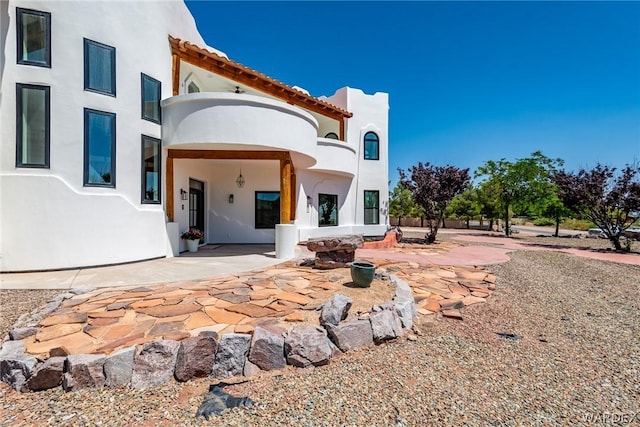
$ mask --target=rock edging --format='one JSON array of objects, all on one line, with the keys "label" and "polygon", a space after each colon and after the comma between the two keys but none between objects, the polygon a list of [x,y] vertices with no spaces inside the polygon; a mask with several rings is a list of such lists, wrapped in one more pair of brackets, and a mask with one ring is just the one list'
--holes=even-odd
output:
[{"label": "rock edging", "polygon": [[66,299],[90,290],[76,290],[72,293],[63,294],[48,302],[44,309],[32,315],[30,321],[23,315],[0,348],[0,379],[19,392],[40,391],[59,386],[68,391],[91,387],[116,386],[129,385],[137,390],[170,382],[172,377],[179,382],[201,377],[225,378],[235,376],[249,376],[261,370],[282,369],[286,364],[303,368],[325,365],[344,352],[375,344],[380,344],[403,335],[405,330],[410,330],[417,312],[411,288],[406,282],[392,275],[382,273],[377,276],[396,285],[394,299],[372,308],[368,314],[357,316],[348,313],[353,301],[350,297],[337,293],[320,307],[320,327],[304,324],[295,325],[287,330],[270,324],[258,325],[252,334],[231,333],[222,335],[219,342],[206,334],[181,340],[162,340],[131,346],[107,356],[100,354],[87,354],[67,355],[64,351],[56,352],[56,357],[41,360],[25,353],[24,345],[20,340],[38,332],[37,323],[54,310]]}]

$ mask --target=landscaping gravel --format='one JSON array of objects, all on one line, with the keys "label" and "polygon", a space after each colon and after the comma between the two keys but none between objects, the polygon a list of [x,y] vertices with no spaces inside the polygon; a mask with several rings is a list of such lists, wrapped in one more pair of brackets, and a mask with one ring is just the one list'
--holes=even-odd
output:
[{"label": "landscaping gravel", "polygon": [[[250,397],[256,404],[251,408],[235,409],[208,421],[194,416],[211,381],[201,380],[180,384],[175,382],[145,391],[126,388],[87,390],[65,393],[59,388],[39,393],[20,394],[0,383],[0,418],[2,425],[108,425],[165,426],[190,425],[271,426],[395,425],[400,426],[449,425],[587,425],[608,420],[628,420],[640,425],[640,352],[640,267],[597,261],[554,252],[519,252],[511,253],[512,261],[488,267],[497,275],[497,288],[487,303],[466,307],[463,321],[439,318],[421,319],[416,326],[417,340],[400,339],[391,343],[351,352],[323,367],[305,370],[288,367],[280,371],[260,374],[247,382],[224,389],[233,395]],[[11,299],[2,290],[2,332],[10,322],[5,318],[17,309],[28,311],[29,299],[36,308],[50,297],[38,297],[39,291],[15,294]],[[502,338],[498,333],[518,335],[521,339]],[[12,305],[19,298],[20,306]]]}]

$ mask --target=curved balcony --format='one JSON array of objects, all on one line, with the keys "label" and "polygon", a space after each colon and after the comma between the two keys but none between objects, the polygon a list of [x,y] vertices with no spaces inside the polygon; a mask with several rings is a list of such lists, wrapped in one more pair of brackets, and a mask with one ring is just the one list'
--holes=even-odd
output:
[{"label": "curved balcony", "polygon": [[252,95],[229,93],[206,92],[175,96],[162,101],[163,113],[162,133],[164,146],[176,149],[247,150],[273,150],[290,152],[294,163],[298,167],[307,168],[315,164],[318,123],[310,114],[299,108],[280,101]]},{"label": "curved balcony", "polygon": [[317,148],[316,153],[317,163],[308,170],[334,173],[350,177],[354,177],[356,173],[357,161],[356,148],[346,142],[333,139],[323,138],[317,138]]}]

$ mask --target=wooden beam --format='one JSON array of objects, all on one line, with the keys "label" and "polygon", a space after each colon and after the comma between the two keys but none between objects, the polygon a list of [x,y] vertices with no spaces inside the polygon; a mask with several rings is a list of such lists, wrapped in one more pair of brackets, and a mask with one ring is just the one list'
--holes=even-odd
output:
[{"label": "wooden beam", "polygon": [[342,141],[346,141],[345,136],[345,123],[344,119],[339,119],[339,139]]},{"label": "wooden beam", "polygon": [[174,171],[173,158],[168,157],[166,163],[166,211],[168,218],[169,222],[174,222]]},{"label": "wooden beam", "polygon": [[290,159],[280,160],[280,224],[290,224],[291,220],[291,208],[292,203],[291,184],[292,164]]},{"label": "wooden beam", "polygon": [[180,58],[175,52],[172,56],[172,86],[173,96],[177,96],[179,94],[180,76]]},{"label": "wooden beam", "polygon": [[281,160],[290,159],[289,153],[285,151],[244,151],[222,150],[196,150],[190,149],[186,150],[170,149],[168,152],[168,157],[174,159],[210,159],[233,160]]},{"label": "wooden beam", "polygon": [[240,64],[222,57],[191,44],[170,36],[169,39],[174,55],[178,55],[181,60],[211,72],[234,80],[242,85],[253,88],[293,104],[337,120],[346,117],[352,117],[352,113],[331,104],[295,90],[288,86]]},{"label": "wooden beam", "polygon": [[290,220],[295,220],[296,218],[296,209],[297,205],[296,200],[296,185],[297,177],[295,171],[295,169],[292,164],[291,169],[291,183],[290,187],[291,187],[290,193],[291,195]]}]

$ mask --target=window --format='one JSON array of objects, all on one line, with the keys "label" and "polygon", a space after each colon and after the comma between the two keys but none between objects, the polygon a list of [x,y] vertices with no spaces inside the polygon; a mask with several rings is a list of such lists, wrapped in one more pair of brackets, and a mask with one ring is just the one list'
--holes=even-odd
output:
[{"label": "window", "polygon": [[115,48],[88,39],[84,39],[84,84],[85,90],[116,96],[116,77],[115,54]]},{"label": "window", "polygon": [[364,224],[379,224],[379,191],[370,191],[364,190]]},{"label": "window", "polygon": [[116,148],[115,143],[116,139],[116,114],[110,113],[84,108],[84,186],[94,186],[115,187],[115,162]]},{"label": "window", "polygon": [[337,195],[320,194],[318,195],[319,203],[318,211],[319,219],[319,226],[338,226],[338,211],[337,204],[338,200]]},{"label": "window", "polygon": [[142,203],[157,204],[161,202],[160,193],[161,161],[161,140],[143,135],[142,138]]},{"label": "window", "polygon": [[330,132],[325,135],[325,138],[329,139],[333,139],[337,140],[339,139],[337,134],[334,132]]},{"label": "window", "polygon": [[17,93],[16,98],[17,102],[16,141],[16,167],[36,167],[49,168],[50,118],[50,87],[24,84],[16,84]]},{"label": "window", "polygon": [[199,93],[200,91],[200,90],[196,83],[192,81],[188,84],[187,91],[189,93]]},{"label": "window", "polygon": [[364,160],[379,160],[379,139],[377,135],[373,132],[367,132],[364,137]]},{"label": "window", "polygon": [[161,93],[161,85],[160,81],[141,73],[141,100],[142,104],[141,108],[142,112],[142,119],[148,120],[160,124],[161,122],[161,111],[160,107]]},{"label": "window", "polygon": [[275,225],[280,223],[280,192],[276,191],[263,191],[261,192],[255,191],[255,229],[275,229]]},{"label": "window", "polygon": [[17,64],[31,65],[51,68],[51,14],[47,12],[16,8],[17,18]]}]

